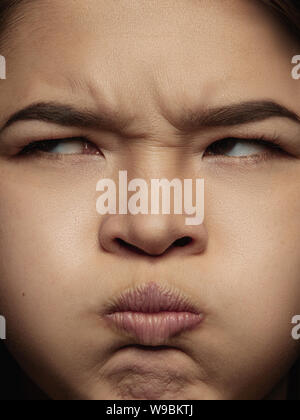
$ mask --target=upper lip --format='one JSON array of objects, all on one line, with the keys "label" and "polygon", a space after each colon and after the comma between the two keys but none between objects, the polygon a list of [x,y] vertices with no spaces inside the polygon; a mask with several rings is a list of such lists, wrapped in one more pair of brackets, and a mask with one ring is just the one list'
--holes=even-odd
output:
[{"label": "upper lip", "polygon": [[117,312],[124,312],[129,311],[147,313],[156,313],[164,311],[169,312],[188,312],[196,314],[200,314],[200,312],[187,296],[178,290],[174,288],[159,285],[155,282],[151,282],[144,285],[141,285],[135,288],[128,289],[117,298],[112,301],[107,305],[106,314],[111,314]]}]

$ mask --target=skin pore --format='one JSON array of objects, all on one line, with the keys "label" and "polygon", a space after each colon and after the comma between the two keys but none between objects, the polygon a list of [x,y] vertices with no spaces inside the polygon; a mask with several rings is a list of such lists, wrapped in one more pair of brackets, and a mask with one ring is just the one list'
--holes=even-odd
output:
[{"label": "skin pore", "polygon": [[[76,0],[40,0],[20,6],[22,17],[11,29],[1,52],[7,59],[7,80],[0,82],[0,286],[0,313],[6,317],[8,333],[7,346],[29,376],[53,399],[264,399],[275,389],[284,397],[284,379],[299,354],[299,343],[291,338],[291,318],[300,312],[300,218],[300,125],[296,118],[300,111],[300,83],[291,78],[291,57],[299,52],[299,42],[266,6],[254,0],[225,0],[218,2],[203,0]],[[174,336],[161,347],[142,347],[133,337],[112,329],[104,322],[102,314],[106,304],[126,289],[152,282],[182,290],[206,316],[199,328]],[[205,179],[205,220],[202,226],[185,226],[184,215],[99,215],[96,211],[96,183],[101,178],[118,179],[118,170],[128,170],[128,178]],[[293,115],[270,115],[246,122],[241,117],[231,124],[181,125],[184,116],[203,117],[210,110],[258,102],[278,104]],[[81,119],[66,122],[65,112],[71,108],[99,118],[93,127]],[[39,113],[7,123],[17,112],[37,104],[46,106],[47,115]],[[172,247],[175,241],[188,235],[193,243],[182,247]],[[60,121],[49,122],[49,108],[55,105]],[[32,148],[28,145],[42,140],[51,140],[52,144],[38,143]],[[223,140],[237,138],[234,144]],[[253,144],[252,139],[264,140]]]}]

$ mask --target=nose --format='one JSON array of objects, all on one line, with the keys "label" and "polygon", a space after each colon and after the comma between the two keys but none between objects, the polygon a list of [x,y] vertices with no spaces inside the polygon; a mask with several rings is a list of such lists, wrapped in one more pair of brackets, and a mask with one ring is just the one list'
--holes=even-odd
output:
[{"label": "nose", "polygon": [[172,253],[174,254],[189,255],[203,253],[207,245],[207,232],[204,223],[200,225],[186,225],[184,222],[184,217],[177,215],[106,215],[101,222],[99,234],[99,239],[102,249],[108,252],[116,254],[135,254],[151,256],[161,256]]}]

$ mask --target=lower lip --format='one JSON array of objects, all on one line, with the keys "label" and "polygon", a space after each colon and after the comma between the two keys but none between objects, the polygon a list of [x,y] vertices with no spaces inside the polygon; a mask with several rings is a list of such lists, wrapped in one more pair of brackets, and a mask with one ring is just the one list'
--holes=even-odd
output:
[{"label": "lower lip", "polygon": [[124,331],[134,336],[140,344],[149,345],[160,345],[170,338],[180,333],[194,328],[203,321],[203,315],[189,312],[165,312],[149,313],[126,311],[128,312],[116,312],[108,315],[105,317],[119,329]]}]

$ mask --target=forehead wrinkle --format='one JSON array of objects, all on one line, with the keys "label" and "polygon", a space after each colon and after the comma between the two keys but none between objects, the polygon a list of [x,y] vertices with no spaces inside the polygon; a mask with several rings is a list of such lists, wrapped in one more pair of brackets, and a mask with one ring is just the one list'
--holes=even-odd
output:
[{"label": "forehead wrinkle", "polygon": [[122,88],[123,84],[117,86],[114,82],[111,86],[108,79],[99,77],[94,78],[93,75],[86,74],[75,74],[69,73],[63,75],[63,82],[66,88],[77,98],[91,98],[92,105],[96,112],[107,111],[108,114],[113,114],[121,120],[126,122],[123,126],[123,138],[142,139],[150,138],[154,136],[160,131],[161,123],[166,121],[163,115],[160,115],[160,106],[157,110],[154,103],[150,103],[146,106],[144,101],[138,106],[132,106],[132,101],[129,101],[125,89],[125,96]]},{"label": "forehead wrinkle", "polygon": [[91,98],[96,109],[96,112],[103,113],[111,116],[120,123],[119,130],[119,134],[125,137],[135,137],[137,134],[132,131],[131,128],[136,118],[136,116],[131,113],[125,111],[119,107],[117,103],[113,104],[109,99],[107,93],[106,96],[103,87],[99,84],[93,84],[93,82],[84,79],[84,77],[73,77],[69,75],[64,77],[64,81],[65,81],[67,85],[67,89],[75,96],[84,95],[85,99],[87,96]]},{"label": "forehead wrinkle", "polygon": [[44,2],[44,0],[0,0],[0,14],[2,17],[0,20],[0,49],[7,49],[8,55],[11,51],[11,46],[9,45],[12,39],[12,32],[18,31],[24,20],[28,15],[29,9],[31,13],[34,7],[39,2],[39,7],[41,2]]}]

